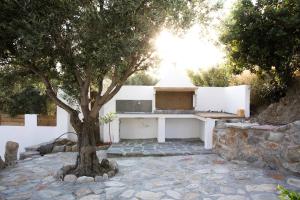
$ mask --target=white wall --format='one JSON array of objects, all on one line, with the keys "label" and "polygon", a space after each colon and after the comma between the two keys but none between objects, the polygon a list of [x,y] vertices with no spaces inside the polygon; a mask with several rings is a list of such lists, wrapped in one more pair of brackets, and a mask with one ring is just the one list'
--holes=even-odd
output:
[{"label": "white wall", "polygon": [[245,111],[245,115],[246,117],[250,117],[250,87],[247,85],[241,85],[239,86],[235,86],[227,87],[225,88],[226,96],[226,102],[225,108],[226,112],[233,113],[237,113],[237,110],[240,109],[244,109]]},{"label": "white wall", "polygon": [[69,125],[68,117],[68,113],[61,108],[57,107],[57,126],[37,126],[37,115],[25,115],[25,126],[0,126],[0,154],[3,159],[5,151],[5,145],[7,141],[14,141],[19,143],[19,153],[24,151],[24,148],[29,146],[38,144],[40,143],[49,141],[56,138],[60,135],[68,131],[68,123]]},{"label": "white wall", "polygon": [[199,87],[197,91],[196,97],[197,101],[196,104],[196,110],[203,111],[209,111],[226,112],[236,114],[239,109],[245,109],[245,116],[248,117],[250,116],[250,87],[246,85],[239,85],[241,86],[219,87]]},{"label": "white wall", "polygon": [[120,121],[120,139],[144,139],[157,138],[157,119],[151,118],[133,118],[135,119],[127,118],[121,118]]},{"label": "white wall", "polygon": [[[115,112],[116,110],[116,100],[153,100],[154,94],[153,86],[122,86],[122,87],[118,93],[108,102],[101,108],[100,113],[99,111],[100,116],[104,116],[106,114],[110,112]],[[107,142],[109,141],[108,128],[108,124],[105,124],[100,126],[100,137],[102,141]],[[119,128],[117,124],[120,122],[116,120],[112,122],[112,131],[115,132],[119,132]]]},{"label": "white wall", "polygon": [[[201,111],[207,111],[226,112],[236,114],[239,109],[244,109],[246,118],[250,116],[250,90],[249,86],[243,85],[242,86],[222,87],[199,87],[196,93],[195,101],[196,106],[196,110]],[[119,92],[107,103],[103,106],[99,113],[101,117],[109,112],[116,112],[116,100],[150,100],[155,101],[154,90],[153,86],[123,86]],[[108,125],[103,125],[100,127],[101,135],[101,140],[107,142],[109,141],[108,130]],[[115,120],[112,124],[112,132],[118,133],[124,129],[123,127],[119,127],[119,121]],[[201,126],[202,133],[204,133],[203,126]],[[204,139],[204,135],[200,138]],[[176,126],[176,124],[173,125]]]},{"label": "white wall", "polygon": [[196,93],[196,100],[197,98],[196,106],[196,110],[201,111],[211,111],[224,112],[226,101],[226,99],[225,88],[221,87],[199,87]]},{"label": "white wall", "polygon": [[203,134],[202,132],[204,125],[204,123],[201,123],[201,121],[197,119],[187,118],[166,118],[165,131],[165,138],[196,138],[200,139]]}]

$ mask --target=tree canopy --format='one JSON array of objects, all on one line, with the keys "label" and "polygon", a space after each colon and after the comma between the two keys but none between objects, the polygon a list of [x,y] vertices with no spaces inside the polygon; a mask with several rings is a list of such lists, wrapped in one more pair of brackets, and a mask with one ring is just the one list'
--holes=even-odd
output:
[{"label": "tree canopy", "polygon": [[[199,18],[203,23],[208,17],[211,10],[218,8],[218,4],[210,4],[211,1],[199,0],[95,0],[88,1],[76,0],[43,0],[39,1],[3,0],[0,4],[0,77],[11,76],[23,82],[28,79],[38,81],[43,84],[47,94],[55,103],[69,113],[71,123],[78,135],[79,157],[76,165],[72,172],[77,175],[86,175],[93,176],[103,173],[103,168],[99,167],[99,161],[96,154],[94,130],[99,117],[99,109],[118,92],[129,76],[139,71],[145,70],[156,61],[154,51],[154,38],[164,28],[169,28],[179,32],[187,28]],[[56,96],[59,89],[76,101],[80,109],[75,109]],[[103,83],[109,79],[108,87]],[[82,120],[78,115],[81,112],[83,116]],[[7,85],[13,85],[12,79]]]},{"label": "tree canopy", "polygon": [[125,85],[149,85],[147,86],[155,85],[158,81],[159,80],[154,77],[144,72],[140,72],[138,73],[137,73],[128,78],[126,82],[125,81]]},{"label": "tree canopy", "polygon": [[246,69],[261,75],[267,73],[273,76],[273,81],[275,85],[287,85],[292,79],[295,71],[300,69],[299,61],[300,53],[300,0],[259,0],[255,3],[250,0],[239,0],[235,6],[230,16],[226,21],[221,39],[226,46],[231,67],[234,73],[239,73]]},{"label": "tree canopy", "polygon": [[189,71],[188,73],[189,77],[192,81],[194,85],[198,86],[202,86],[221,87],[225,87],[229,85],[230,75],[227,69],[223,67],[214,67],[207,70],[200,70],[197,72]]}]

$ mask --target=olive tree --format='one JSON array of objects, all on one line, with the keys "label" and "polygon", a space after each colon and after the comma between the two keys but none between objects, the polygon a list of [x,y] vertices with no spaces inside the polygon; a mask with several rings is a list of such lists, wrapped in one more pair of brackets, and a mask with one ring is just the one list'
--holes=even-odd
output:
[{"label": "olive tree", "polygon": [[[154,39],[163,28],[169,28],[175,31],[180,31],[186,29],[194,22],[199,19],[203,21],[207,19],[209,11],[218,7],[203,0],[94,0],[87,1],[83,0],[59,0],[45,1],[3,0],[0,4],[0,72],[3,77],[7,74],[17,76],[22,73],[18,80],[32,79],[42,83],[47,95],[59,106],[69,113],[70,121],[78,136],[78,157],[76,165],[68,172],[80,176],[94,176],[103,173],[96,152],[96,144],[94,132],[96,125],[99,121],[99,109],[118,92],[128,77],[136,72],[144,70],[153,64],[156,59],[154,52]],[[58,88],[62,91],[71,99],[79,105],[79,109],[72,107],[65,101],[57,96]],[[104,81],[109,80],[109,84],[106,88]],[[79,113],[82,113],[83,118],[79,118]]]}]

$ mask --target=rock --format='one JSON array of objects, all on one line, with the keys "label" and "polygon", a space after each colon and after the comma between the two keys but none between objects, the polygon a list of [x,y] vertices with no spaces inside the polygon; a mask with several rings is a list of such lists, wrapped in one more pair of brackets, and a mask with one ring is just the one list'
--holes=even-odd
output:
[{"label": "rock", "polygon": [[107,181],[109,182],[105,182],[105,185],[108,187],[121,187],[126,185],[120,182],[114,181]]},{"label": "rock", "polygon": [[102,182],[104,180],[102,176],[96,176],[95,178],[95,182]]},{"label": "rock", "polygon": [[282,134],[284,133],[278,132],[270,132],[269,137],[268,135],[268,140],[272,141],[277,142],[281,141],[284,135]]},{"label": "rock", "polygon": [[161,198],[164,194],[160,192],[157,193],[149,191],[140,191],[142,192],[138,192],[136,195],[136,197],[141,199],[144,200],[148,200],[161,199]]},{"label": "rock", "polygon": [[300,179],[293,178],[289,178],[287,181],[288,184],[298,188],[300,188]]},{"label": "rock", "polygon": [[60,191],[52,190],[44,189],[46,190],[41,190],[36,193],[40,199],[57,199],[56,197],[60,195],[61,193]]},{"label": "rock", "polygon": [[72,174],[69,174],[65,176],[64,179],[65,182],[76,182],[77,178],[76,176]]},{"label": "rock", "polygon": [[0,155],[0,169],[1,169],[5,168],[5,164]]},{"label": "rock", "polygon": [[43,155],[48,154],[52,152],[54,147],[54,143],[52,142],[50,143],[44,144],[40,146],[40,147],[36,150],[40,152],[40,155]]},{"label": "rock", "polygon": [[116,174],[115,171],[112,170],[107,173],[108,177],[112,177]]},{"label": "rock", "polygon": [[78,183],[85,183],[94,182],[94,178],[92,177],[84,176],[80,176],[82,177],[78,177],[76,181]]},{"label": "rock", "polygon": [[288,148],[285,153],[285,157],[288,161],[293,162],[300,162],[300,145],[296,145],[298,146],[288,147]]},{"label": "rock", "polygon": [[116,161],[114,160],[110,160],[109,162],[109,166],[111,170],[113,170],[116,174],[118,171],[118,165]]},{"label": "rock", "polygon": [[97,200],[101,199],[101,196],[100,195],[90,194],[92,195],[85,196],[79,199],[82,200]]},{"label": "rock", "polygon": [[48,176],[46,177],[41,181],[44,183],[51,183],[57,180],[52,176]]},{"label": "rock", "polygon": [[130,189],[131,190],[127,190],[123,192],[120,196],[120,197],[124,198],[128,198],[127,199],[132,197],[135,191]]},{"label": "rock", "polygon": [[71,194],[67,194],[65,195],[59,196],[59,200],[75,200],[75,197]]},{"label": "rock", "polygon": [[21,152],[20,155],[19,159],[22,160],[29,158],[36,157],[36,156],[40,156],[40,152],[36,151],[28,151],[26,152]]},{"label": "rock", "polygon": [[249,192],[272,192],[276,191],[276,185],[272,184],[258,184],[254,185],[246,185],[246,190]]},{"label": "rock", "polygon": [[71,148],[72,153],[73,152],[77,152],[78,150],[78,149],[77,145],[73,145]]},{"label": "rock", "polygon": [[174,199],[181,199],[181,194],[175,191],[171,190],[167,190],[166,193],[166,194]]},{"label": "rock", "polygon": [[8,141],[6,144],[5,149],[5,165],[8,166],[14,166],[16,164],[17,160],[18,151],[19,145],[18,143],[12,141]]},{"label": "rock", "polygon": [[246,200],[248,199],[244,196],[238,195],[228,195],[218,198],[218,200]]},{"label": "rock", "polygon": [[66,146],[65,151],[66,152],[72,152],[72,146]]},{"label": "rock", "polygon": [[278,197],[274,194],[254,194],[256,195],[251,195],[252,199],[259,200],[278,200]]},{"label": "rock", "polygon": [[102,177],[104,181],[109,179],[109,178],[108,174],[104,173]]},{"label": "rock", "polygon": [[52,152],[53,153],[61,152],[65,152],[65,145],[60,145],[62,146],[54,146]]},{"label": "rock", "polygon": [[79,197],[85,196],[92,193],[92,191],[88,188],[81,188],[77,190],[76,189],[75,194],[78,198]]},{"label": "rock", "polygon": [[101,164],[100,162],[101,167],[103,167],[105,169],[109,169],[110,168],[110,164],[109,160],[105,159],[102,159]]},{"label": "rock", "polygon": [[7,188],[3,186],[0,186],[0,192],[6,190]]}]

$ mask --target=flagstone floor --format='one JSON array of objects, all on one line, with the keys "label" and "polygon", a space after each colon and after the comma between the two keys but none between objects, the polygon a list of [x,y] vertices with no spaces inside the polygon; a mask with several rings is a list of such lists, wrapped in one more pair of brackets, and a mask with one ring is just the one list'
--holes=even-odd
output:
[{"label": "flagstone floor", "polygon": [[254,168],[242,162],[229,162],[225,161],[215,154],[176,156],[154,157],[128,157],[114,158],[118,162],[120,172],[114,177],[102,182],[82,183],[68,183],[56,180],[52,177],[62,165],[71,164],[75,162],[76,153],[56,153],[29,160],[20,161],[15,168],[7,169],[0,172],[0,199],[16,200],[21,199],[45,200],[56,199],[68,200],[77,199],[85,200],[104,199],[185,199],[222,200],[273,200],[277,199],[276,185],[280,184],[294,190],[300,190],[300,179],[296,177],[284,177],[279,174],[268,172],[258,168]]},{"label": "flagstone floor", "polygon": [[204,143],[199,139],[167,139],[165,143],[158,143],[156,139],[145,139],[143,140],[121,140],[121,142],[111,145],[107,152],[107,157],[118,157],[123,156],[128,157],[135,156],[133,157],[142,156],[167,156],[186,155],[190,155],[209,154],[213,151],[204,149]]}]

